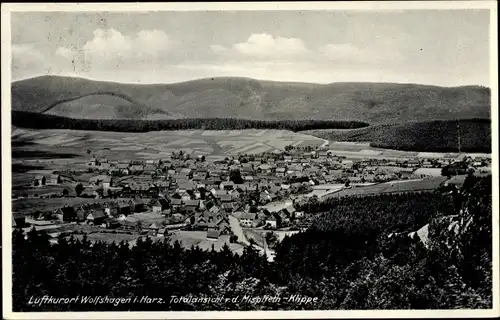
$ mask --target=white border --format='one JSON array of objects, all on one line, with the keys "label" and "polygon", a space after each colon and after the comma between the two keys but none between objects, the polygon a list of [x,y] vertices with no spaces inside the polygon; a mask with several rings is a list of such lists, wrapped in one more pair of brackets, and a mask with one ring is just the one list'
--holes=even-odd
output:
[{"label": "white border", "polygon": [[[1,110],[2,136],[2,206],[3,230],[2,234],[3,318],[8,319],[117,319],[162,319],[166,317],[174,319],[194,319],[211,318],[215,319],[272,318],[401,318],[433,317],[438,318],[490,317],[499,315],[499,271],[498,250],[499,244],[498,183],[498,82],[497,5],[496,1],[401,1],[395,2],[301,2],[250,3],[248,2],[232,3],[119,3],[96,4],[92,3],[79,4],[75,3],[53,4],[2,4],[1,17],[1,27],[2,105]],[[492,173],[494,181],[493,188],[493,282],[494,291],[493,310],[434,310],[412,311],[406,310],[378,311],[257,311],[225,312],[109,312],[13,313],[11,297],[11,235],[11,191],[11,151],[10,138],[11,134],[10,111],[11,55],[10,12],[31,11],[134,11],[138,12],[159,11],[204,11],[293,10],[383,10],[396,11],[411,9],[490,9],[490,55],[491,77],[490,83],[492,103]]]}]

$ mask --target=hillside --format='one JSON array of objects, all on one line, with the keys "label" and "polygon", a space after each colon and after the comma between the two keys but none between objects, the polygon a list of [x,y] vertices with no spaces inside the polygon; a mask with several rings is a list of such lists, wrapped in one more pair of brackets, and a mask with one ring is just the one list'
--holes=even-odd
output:
[{"label": "hillside", "polygon": [[450,88],[409,84],[363,83],[335,83],[326,85],[318,84],[262,81],[245,78],[219,78],[203,79],[173,84],[159,84],[143,85],[93,81],[85,79],[53,76],[44,76],[18,81],[12,84],[12,110],[52,114],[74,118],[157,119],[188,118],[242,118],[258,120],[298,120],[302,119],[321,120],[354,120],[368,122],[372,124],[395,123],[410,121],[443,120],[490,117],[490,90],[484,87],[472,86]]},{"label": "hillside", "polygon": [[466,119],[458,121],[441,121],[413,122],[401,124],[387,125],[376,125],[358,129],[348,130],[312,130],[305,133],[321,138],[336,141],[364,142],[369,141],[372,147],[376,147],[394,149],[408,151],[435,152],[458,152],[458,135],[457,122],[460,126],[461,138],[461,152],[491,152],[491,122],[487,119]]}]

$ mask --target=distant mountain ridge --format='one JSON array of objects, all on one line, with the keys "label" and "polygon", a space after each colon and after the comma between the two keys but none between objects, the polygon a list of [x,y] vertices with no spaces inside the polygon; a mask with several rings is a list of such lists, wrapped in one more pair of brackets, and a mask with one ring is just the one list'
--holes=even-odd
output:
[{"label": "distant mountain ridge", "polygon": [[363,121],[372,124],[392,124],[413,121],[451,120],[477,118],[490,118],[490,89],[478,86],[453,87],[451,88],[414,84],[372,83],[343,83],[321,84],[264,81],[245,78],[210,78],[171,84],[127,84],[89,80],[80,78],[52,76],[42,76],[12,83],[12,110],[49,114],[74,118],[93,119],[168,119],[191,118],[238,118],[258,120],[350,120]]}]

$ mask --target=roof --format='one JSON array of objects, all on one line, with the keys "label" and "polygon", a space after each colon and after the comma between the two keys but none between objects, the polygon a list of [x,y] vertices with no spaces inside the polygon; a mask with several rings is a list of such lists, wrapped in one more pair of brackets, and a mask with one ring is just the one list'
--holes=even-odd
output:
[{"label": "roof", "polygon": [[275,216],[271,214],[271,215],[266,218],[266,221],[277,221],[275,217],[273,217]]},{"label": "roof", "polygon": [[243,212],[240,217],[240,220],[254,220],[256,216],[256,213]]},{"label": "roof", "polygon": [[178,189],[186,189],[186,190],[195,188],[194,184],[191,182],[183,182],[178,184]]},{"label": "roof", "polygon": [[119,202],[121,203],[117,203],[116,206],[119,208],[125,208],[130,206],[130,204],[128,203]]},{"label": "roof", "polygon": [[87,217],[91,214],[94,219],[97,218],[101,218],[106,217],[106,215],[102,209],[93,209],[88,211]]},{"label": "roof", "polygon": [[207,233],[207,238],[219,238],[220,232],[219,234],[219,230],[208,230]]},{"label": "roof", "polygon": [[34,179],[37,180],[41,180],[45,178],[43,175],[36,175]]},{"label": "roof", "polygon": [[180,205],[182,204],[182,200],[180,199],[173,198],[171,201],[172,205]]},{"label": "roof", "polygon": [[187,206],[190,206],[195,207],[199,205],[199,200],[184,200],[184,204]]}]

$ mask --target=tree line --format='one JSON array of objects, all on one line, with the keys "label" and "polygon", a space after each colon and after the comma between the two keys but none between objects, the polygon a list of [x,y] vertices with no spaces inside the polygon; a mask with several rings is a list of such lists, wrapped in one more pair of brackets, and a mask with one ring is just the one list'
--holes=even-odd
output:
[{"label": "tree line", "polygon": [[168,130],[202,129],[209,130],[232,130],[255,129],[272,129],[298,131],[318,129],[348,129],[359,128],[369,126],[365,122],[353,121],[319,120],[280,120],[272,121],[226,118],[194,118],[159,120],[101,119],[78,119],[46,114],[18,111],[12,110],[12,125],[25,128],[44,129],[67,129],[80,130],[103,131],[130,132],[142,132]]}]

